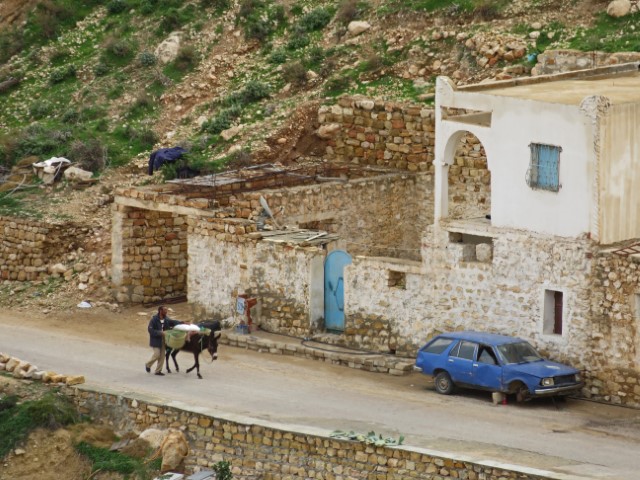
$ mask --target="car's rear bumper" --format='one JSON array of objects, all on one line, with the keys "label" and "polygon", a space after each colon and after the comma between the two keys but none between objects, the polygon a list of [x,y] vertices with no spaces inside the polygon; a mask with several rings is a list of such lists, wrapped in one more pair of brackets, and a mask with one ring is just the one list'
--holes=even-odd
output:
[{"label": "car's rear bumper", "polygon": [[556,395],[565,394],[569,394],[576,391],[581,389],[584,385],[583,383],[575,384],[542,388],[534,390],[533,395],[538,397],[543,396]]}]

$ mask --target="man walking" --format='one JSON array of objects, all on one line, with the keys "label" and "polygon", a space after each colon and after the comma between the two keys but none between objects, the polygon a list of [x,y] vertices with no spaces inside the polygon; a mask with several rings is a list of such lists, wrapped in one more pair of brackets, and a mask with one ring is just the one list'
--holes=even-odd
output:
[{"label": "man walking", "polygon": [[164,339],[165,331],[170,329],[183,322],[170,319],[167,315],[168,309],[164,306],[160,306],[157,313],[151,319],[148,325],[148,330],[150,337],[150,345],[153,350],[153,354],[149,361],[145,363],[145,369],[148,374],[155,361],[157,361],[157,365],[155,369],[155,375],[163,376],[162,369],[165,357],[165,343]]}]

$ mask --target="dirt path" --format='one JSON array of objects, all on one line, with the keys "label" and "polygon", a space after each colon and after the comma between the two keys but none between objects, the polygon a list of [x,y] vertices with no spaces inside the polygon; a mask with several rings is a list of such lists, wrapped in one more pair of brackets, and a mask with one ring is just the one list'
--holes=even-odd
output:
[{"label": "dirt path", "polygon": [[[388,436],[404,435],[409,445],[454,452],[481,459],[492,459],[577,475],[581,478],[633,478],[640,465],[637,452],[640,447],[640,411],[570,400],[559,409],[551,402],[533,402],[522,405],[493,406],[489,395],[466,392],[445,398],[434,393],[427,378],[419,374],[397,377],[360,371],[292,357],[282,357],[222,346],[218,362],[202,364],[203,381],[182,372],[192,361],[186,353],[178,357],[183,368],[181,373],[158,377],[144,373],[143,363],[150,355],[146,326],[153,309],[131,308],[119,313],[97,308],[48,314],[0,313],[0,351],[31,361],[40,367],[68,374],[83,374],[89,383],[121,391],[147,395],[189,408],[203,409],[217,416],[237,415],[251,423],[269,421],[294,429],[298,426],[310,426],[331,431],[336,429],[366,432],[373,430]],[[188,304],[172,305],[174,318],[188,319]]]}]

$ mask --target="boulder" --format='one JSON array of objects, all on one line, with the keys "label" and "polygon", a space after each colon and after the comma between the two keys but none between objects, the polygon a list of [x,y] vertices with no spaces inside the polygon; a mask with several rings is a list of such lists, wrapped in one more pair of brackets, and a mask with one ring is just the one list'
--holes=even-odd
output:
[{"label": "boulder", "polygon": [[606,11],[609,16],[616,18],[622,17],[630,14],[632,6],[630,0],[613,0],[608,6]]},{"label": "boulder", "polygon": [[350,36],[357,36],[371,28],[371,26],[368,22],[364,21],[353,21],[349,23],[347,28]]},{"label": "boulder", "polygon": [[221,132],[220,134],[222,138],[226,141],[231,139],[239,134],[241,130],[241,126],[235,126]]},{"label": "boulder", "polygon": [[145,440],[150,444],[153,449],[158,449],[162,444],[165,436],[165,432],[161,430],[153,428],[149,428],[142,432],[138,437]]},{"label": "boulder", "polygon": [[172,32],[164,41],[159,44],[154,53],[158,59],[161,63],[166,64],[174,60],[177,56],[180,48],[181,40],[181,36],[179,32]]},{"label": "boulder", "polygon": [[181,431],[175,430],[169,430],[161,446],[162,458],[161,472],[164,473],[173,470],[178,470],[181,465],[188,454],[189,450],[189,446],[185,436]]},{"label": "boulder", "polygon": [[87,181],[91,179],[93,175],[93,173],[74,166],[73,166],[64,171],[64,178],[72,182],[76,182]]},{"label": "boulder", "polygon": [[79,375],[81,376],[70,376],[66,377],[66,385],[70,386],[85,383],[85,379],[84,376]]}]

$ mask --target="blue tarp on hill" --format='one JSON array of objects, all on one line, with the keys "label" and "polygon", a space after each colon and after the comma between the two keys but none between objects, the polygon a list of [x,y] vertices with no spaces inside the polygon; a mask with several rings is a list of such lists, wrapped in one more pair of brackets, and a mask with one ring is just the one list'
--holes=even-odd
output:
[{"label": "blue tarp on hill", "polygon": [[152,175],[154,171],[156,171],[160,169],[164,163],[173,162],[180,158],[187,150],[179,146],[168,148],[160,149],[154,152],[150,155],[148,167],[148,174]]}]

